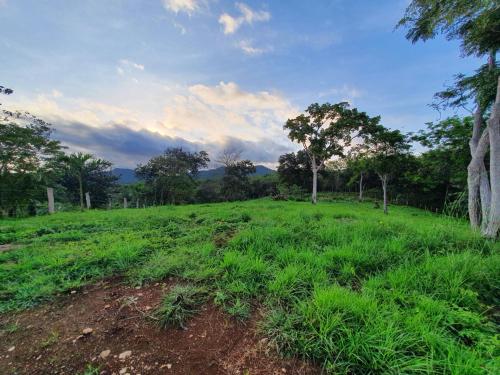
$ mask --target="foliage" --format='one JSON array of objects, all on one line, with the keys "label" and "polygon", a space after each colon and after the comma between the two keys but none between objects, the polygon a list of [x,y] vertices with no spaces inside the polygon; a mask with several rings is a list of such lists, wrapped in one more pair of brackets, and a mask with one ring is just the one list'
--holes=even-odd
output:
[{"label": "foliage", "polygon": [[363,112],[359,112],[356,108],[350,108],[348,103],[342,102],[337,104],[333,104],[327,103],[320,105],[316,103],[309,106],[306,110],[307,115],[302,114],[293,119],[289,119],[284,126],[284,130],[288,130],[290,139],[303,145],[304,149],[310,158],[314,156],[318,165],[325,162],[334,156],[343,157],[347,146],[350,145],[353,139],[366,132],[372,127],[378,123],[379,117],[371,118]]},{"label": "foliage", "polygon": [[208,154],[204,151],[191,153],[180,148],[169,148],[162,155],[151,158],[145,165],[139,164],[135,171],[137,176],[143,180],[151,193],[147,198],[151,202],[158,204],[172,203],[171,204],[186,202],[190,200],[193,195],[196,184],[193,178],[198,172],[200,168],[207,167],[209,161]]},{"label": "foliage", "polygon": [[308,190],[310,189],[312,183],[311,164],[311,160],[305,151],[301,150],[296,153],[289,153],[279,156],[279,165],[277,169],[279,176],[281,182],[290,186],[295,185]]},{"label": "foliage", "polygon": [[255,167],[250,160],[233,161],[225,166],[225,173],[222,179],[221,192],[225,200],[231,201],[238,200],[244,200],[249,194],[249,178],[248,176],[256,171]]},{"label": "foliage", "polygon": [[500,68],[498,64],[493,61],[491,63],[481,66],[474,75],[467,76],[463,74],[459,74],[455,75],[455,82],[439,92],[434,95],[434,102],[431,106],[438,110],[443,109],[465,107],[472,102],[476,102],[483,111],[491,107],[495,100],[498,78],[500,75]]},{"label": "foliage", "polygon": [[58,141],[51,139],[52,129],[48,123],[31,115],[4,111],[4,117],[0,119],[0,208],[4,214],[14,215],[19,209],[25,208],[44,193],[46,176],[49,172],[46,163],[60,153],[61,147]]},{"label": "foliage", "polygon": [[468,55],[482,55],[488,53],[492,50],[498,50],[500,43],[498,32],[500,28],[500,8],[495,0],[479,0],[475,1],[465,0],[413,0],[407,8],[404,16],[399,22],[398,26],[408,27],[407,38],[414,43],[418,41],[432,39],[439,33],[445,34],[448,39],[459,39],[464,53]]},{"label": "foliage", "polygon": [[92,207],[105,207],[108,203],[111,192],[116,186],[117,177],[111,174],[111,168],[112,164],[108,161],[99,158],[95,158],[93,155],[84,153],[74,153],[67,155],[62,155],[54,161],[55,169],[60,174],[56,180],[61,186],[65,188],[69,201],[74,204],[79,204],[83,210],[84,204],[84,194],[88,192],[90,194]]},{"label": "foliage", "polygon": [[122,274],[134,285],[172,277],[182,280],[182,284],[205,288],[206,294],[179,298],[180,293],[169,294],[168,311],[196,311],[206,298],[212,298],[227,311],[241,318],[247,316],[258,303],[264,312],[263,330],[283,354],[292,354],[313,361],[332,373],[496,373],[498,368],[494,308],[498,303],[500,260],[498,243],[485,240],[469,229],[466,222],[443,217],[407,207],[394,207],[391,216],[384,216],[369,203],[324,203],[314,206],[306,203],[265,200],[243,202],[148,208],[139,210],[89,211],[57,214],[47,217],[5,220],[1,228],[0,237],[19,245],[18,249],[0,253],[0,312],[26,308],[107,276]]}]

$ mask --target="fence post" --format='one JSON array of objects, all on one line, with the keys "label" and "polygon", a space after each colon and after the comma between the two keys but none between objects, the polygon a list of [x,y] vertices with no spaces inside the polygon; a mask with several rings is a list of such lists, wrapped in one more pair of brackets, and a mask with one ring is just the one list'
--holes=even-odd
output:
[{"label": "fence post", "polygon": [[91,208],[90,193],[88,192],[85,193],[86,203],[87,209],[90,209]]},{"label": "fence post", "polygon": [[139,199],[137,199],[136,202],[136,207],[138,210],[139,206]]},{"label": "fence post", "polygon": [[128,206],[127,202],[127,198],[125,197],[124,196],[123,203],[124,208],[127,208]]},{"label": "fence post", "polygon": [[55,212],[54,197],[53,188],[51,188],[47,187],[48,205],[48,210],[49,214],[53,214]]}]

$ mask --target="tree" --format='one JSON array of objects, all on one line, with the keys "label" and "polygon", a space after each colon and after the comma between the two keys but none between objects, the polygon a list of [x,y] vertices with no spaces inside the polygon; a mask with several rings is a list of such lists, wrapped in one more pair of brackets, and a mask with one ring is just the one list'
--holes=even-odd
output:
[{"label": "tree", "polygon": [[303,189],[309,190],[312,182],[311,173],[311,160],[305,151],[301,150],[296,153],[289,153],[279,156],[279,165],[277,171],[281,182],[289,186],[295,185]]},{"label": "tree", "polygon": [[68,155],[63,155],[58,158],[57,162],[62,172],[60,179],[61,185],[66,188],[70,196],[70,200],[79,202],[80,210],[84,210],[84,192],[90,192],[94,206],[101,206],[107,203],[107,199],[111,189],[114,187],[118,178],[110,173],[112,163],[103,159],[95,158],[92,154],[84,153],[73,153]]},{"label": "tree", "polygon": [[153,194],[152,200],[161,204],[168,202],[174,204],[180,201],[185,201],[194,197],[194,191],[196,184],[194,178],[200,169],[207,167],[210,160],[207,153],[203,151],[191,153],[180,148],[168,148],[162,155],[151,158],[147,163],[143,165],[139,164],[135,170],[136,175],[140,178],[144,180],[146,185],[151,187]]},{"label": "tree", "polygon": [[256,168],[250,160],[243,160],[239,161],[235,161],[225,166],[225,173],[222,179],[222,183],[221,192],[225,199],[229,201],[247,199],[250,193],[249,177],[248,176],[256,171]]},{"label": "tree", "polygon": [[317,201],[317,183],[318,171],[324,167],[326,161],[335,156],[343,159],[345,150],[350,146],[353,139],[365,132],[378,123],[379,117],[371,118],[363,112],[359,112],[356,108],[350,109],[348,103],[342,102],[343,103],[333,104],[327,103],[320,105],[316,103],[309,106],[306,110],[306,114],[302,114],[293,119],[289,119],[284,126],[284,129],[290,131],[288,135],[291,140],[301,144],[311,161],[311,168],[313,176],[312,183],[312,191],[311,200],[314,205]]},{"label": "tree", "polygon": [[52,130],[48,123],[36,117],[26,113],[3,111],[4,116],[0,118],[0,207],[4,215],[8,212],[13,215],[18,208],[28,205],[35,197],[40,196],[45,187],[45,181],[48,173],[47,166],[48,161],[60,154],[61,146],[59,142],[50,138]]},{"label": "tree", "polygon": [[369,168],[369,163],[367,158],[365,154],[352,153],[347,160],[347,167],[354,173],[352,181],[353,183],[355,178],[357,179],[358,189],[358,199],[361,203],[363,200],[364,179],[366,175]]},{"label": "tree", "polygon": [[[480,69],[475,76],[467,77],[459,75],[455,86],[437,95],[438,98],[443,99],[453,105],[462,104],[473,95],[476,105],[474,126],[470,140],[470,153],[472,159],[468,167],[468,207],[470,222],[473,228],[481,228],[483,234],[488,237],[496,237],[500,229],[500,103],[500,81],[496,60],[496,53],[500,45],[499,31],[500,27],[500,8],[497,1],[489,0],[476,1],[464,0],[412,0],[398,26],[408,26],[407,38],[415,43],[419,40],[427,40],[439,33],[444,34],[449,39],[460,39],[462,51],[465,55],[488,56],[487,68]],[[484,164],[484,158],[490,148],[490,167],[489,176]],[[484,114],[487,110],[488,106],[492,106],[489,120],[484,124]],[[489,88],[496,85],[495,93]],[[496,100],[491,99],[495,94]],[[481,214],[478,213],[481,205]]]},{"label": "tree", "polygon": [[369,163],[380,179],[382,185],[383,195],[383,210],[386,215],[388,212],[388,202],[387,189],[388,183],[394,172],[402,164],[404,164],[406,153],[410,147],[406,137],[398,130],[389,130],[384,127],[379,125],[375,131],[367,139],[371,147]]}]

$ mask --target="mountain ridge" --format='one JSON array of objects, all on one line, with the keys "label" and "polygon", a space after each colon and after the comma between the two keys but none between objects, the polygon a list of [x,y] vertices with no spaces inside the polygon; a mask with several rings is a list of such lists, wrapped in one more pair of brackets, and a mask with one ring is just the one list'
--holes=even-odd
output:
[{"label": "mountain ridge", "polygon": [[[112,175],[119,177],[118,182],[120,184],[130,184],[140,181],[135,175],[134,170],[129,168],[115,168],[111,170]],[[219,167],[205,170],[201,170],[196,177],[197,180],[201,180],[216,179],[222,178],[224,174],[224,167],[223,166]],[[256,172],[250,176],[263,176],[271,174],[276,173],[276,171],[263,165],[256,165]]]}]

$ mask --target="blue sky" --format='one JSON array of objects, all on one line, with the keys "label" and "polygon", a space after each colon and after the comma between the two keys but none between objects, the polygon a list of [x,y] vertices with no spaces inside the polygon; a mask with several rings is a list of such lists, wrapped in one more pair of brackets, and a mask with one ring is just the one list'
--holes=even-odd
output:
[{"label": "blue sky", "polygon": [[208,150],[213,158],[224,148],[243,149],[243,155],[259,163],[273,165],[281,153],[297,149],[287,139],[281,127],[287,118],[297,114],[313,102],[335,102],[346,100],[372,115],[382,115],[382,124],[408,132],[423,128],[426,122],[439,119],[439,114],[428,107],[433,95],[458,72],[471,72],[481,63],[473,58],[461,58],[458,43],[441,38],[413,45],[404,38],[404,30],[393,30],[409,0],[228,1],[224,0],[0,0],[1,47],[0,84],[15,89],[14,95],[2,98],[3,107],[26,109],[51,122],[56,130],[54,134],[73,150],[90,152],[113,161],[116,166],[131,167],[170,146]]}]

